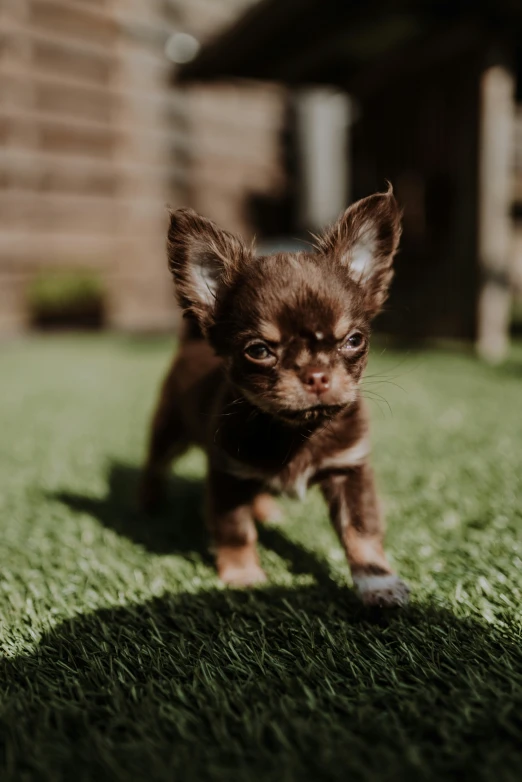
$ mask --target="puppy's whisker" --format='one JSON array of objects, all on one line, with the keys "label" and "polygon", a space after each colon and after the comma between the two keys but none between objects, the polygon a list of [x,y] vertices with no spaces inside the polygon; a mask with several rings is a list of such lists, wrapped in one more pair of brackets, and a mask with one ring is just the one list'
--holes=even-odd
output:
[{"label": "puppy's whisker", "polygon": [[260,409],[259,411],[257,407],[252,407],[252,409],[247,417],[246,421],[249,422],[253,420],[256,416],[260,415]]},{"label": "puppy's whisker", "polygon": [[375,403],[380,413],[385,420],[386,418],[386,411],[381,404],[379,400],[371,398],[366,397],[367,401]]},{"label": "puppy's whisker", "polygon": [[228,408],[245,402],[245,401],[244,397],[239,397],[231,402],[230,402],[225,405],[224,410],[228,409]]},{"label": "puppy's whisker", "polygon": [[422,364],[422,360],[420,357],[417,362],[413,364],[408,368],[395,375],[391,375],[390,373],[394,372],[405,364],[409,359],[409,352],[404,359],[390,367],[386,372],[380,373],[365,373],[365,378],[384,377],[391,377],[391,379],[395,379],[411,373],[417,370]]},{"label": "puppy's whisker", "polygon": [[393,411],[389,402],[386,398],[380,395],[373,391],[363,391],[362,393],[363,397],[371,401],[379,402],[383,402],[387,406],[389,410],[391,415],[393,416]]},{"label": "puppy's whisker", "polygon": [[405,393],[408,393],[404,387],[390,380],[383,379],[381,380],[373,380],[367,381],[363,380],[360,387],[365,388],[370,385],[376,385],[387,384],[395,387],[399,389]]}]

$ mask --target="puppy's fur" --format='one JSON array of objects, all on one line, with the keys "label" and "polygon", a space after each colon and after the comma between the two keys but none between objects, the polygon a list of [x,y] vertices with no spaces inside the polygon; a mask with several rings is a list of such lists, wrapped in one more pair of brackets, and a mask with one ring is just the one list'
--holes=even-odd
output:
[{"label": "puppy's fur", "polygon": [[383,530],[369,457],[368,417],[360,392],[360,382],[367,360],[371,322],[384,303],[393,272],[392,263],[400,237],[400,213],[390,186],[387,193],[373,195],[354,204],[319,238],[314,252],[281,253],[259,258],[239,239],[187,208],[172,212],[168,240],[168,258],[180,303],[188,320],[179,353],[165,381],[153,422],[148,458],[143,475],[141,502],[150,510],[160,501],[165,474],[170,462],[194,442],[204,448],[208,456],[207,499],[208,528],[214,544],[219,575],[228,584],[245,586],[266,580],[256,552],[256,520],[267,520],[278,512],[271,493],[286,492],[302,497],[311,483],[319,483],[328,504],[331,518],[346,554],[356,588],[365,604],[400,605],[407,601],[408,589],[391,570],[383,549]]}]

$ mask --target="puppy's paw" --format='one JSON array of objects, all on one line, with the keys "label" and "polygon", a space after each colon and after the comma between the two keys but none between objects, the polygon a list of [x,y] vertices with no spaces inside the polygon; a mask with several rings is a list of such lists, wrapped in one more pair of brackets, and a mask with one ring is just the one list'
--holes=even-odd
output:
[{"label": "puppy's paw", "polygon": [[408,604],[410,591],[409,587],[396,575],[392,574],[388,575],[358,575],[354,576],[354,586],[364,605],[368,606],[383,607],[403,607]]},{"label": "puppy's paw", "polygon": [[247,587],[263,583],[267,580],[266,575],[260,566],[256,549],[254,545],[249,544],[242,546],[218,546],[215,551],[217,568],[219,577],[225,584],[235,587]]},{"label": "puppy's paw", "polygon": [[267,581],[267,576],[259,565],[251,565],[247,567],[240,567],[233,565],[227,565],[219,570],[219,576],[222,581],[229,586],[234,587],[248,587],[263,583]]},{"label": "puppy's paw", "polygon": [[253,503],[252,509],[255,520],[262,523],[275,524],[281,523],[283,519],[283,514],[279,506],[273,497],[269,493],[258,494]]}]

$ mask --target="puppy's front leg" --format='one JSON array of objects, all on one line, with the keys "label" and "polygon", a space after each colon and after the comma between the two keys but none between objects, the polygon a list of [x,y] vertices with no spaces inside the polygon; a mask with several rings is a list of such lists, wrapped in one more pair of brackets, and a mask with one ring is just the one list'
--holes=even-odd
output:
[{"label": "puppy's front leg", "polygon": [[208,479],[207,513],[209,530],[216,550],[216,562],[219,576],[224,582],[233,586],[247,586],[266,581],[266,576],[260,565],[256,546],[257,534],[252,511],[253,499],[259,491],[259,482],[242,480],[210,468]]},{"label": "puppy's front leg", "polygon": [[330,475],[320,484],[329,506],[330,517],[346,552],[356,590],[366,605],[395,606],[405,605],[408,601],[409,589],[392,571],[383,548],[384,531],[378,505],[372,468],[366,463],[351,469],[347,475]]}]

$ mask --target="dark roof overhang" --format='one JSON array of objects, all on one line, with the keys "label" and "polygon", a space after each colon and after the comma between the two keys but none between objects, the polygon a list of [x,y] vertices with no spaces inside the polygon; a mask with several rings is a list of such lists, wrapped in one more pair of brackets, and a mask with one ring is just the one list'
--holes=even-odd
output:
[{"label": "dark roof overhang", "polygon": [[262,0],[247,11],[235,24],[205,46],[194,60],[178,70],[176,78],[180,82],[247,79],[283,82],[290,85],[311,84],[335,85],[356,91],[360,78],[365,84],[371,71],[396,60],[406,60],[410,67],[415,67],[415,58],[423,55],[423,50],[430,46],[443,50],[469,46],[469,40],[495,33],[513,35],[522,31],[522,2],[518,0]]}]

